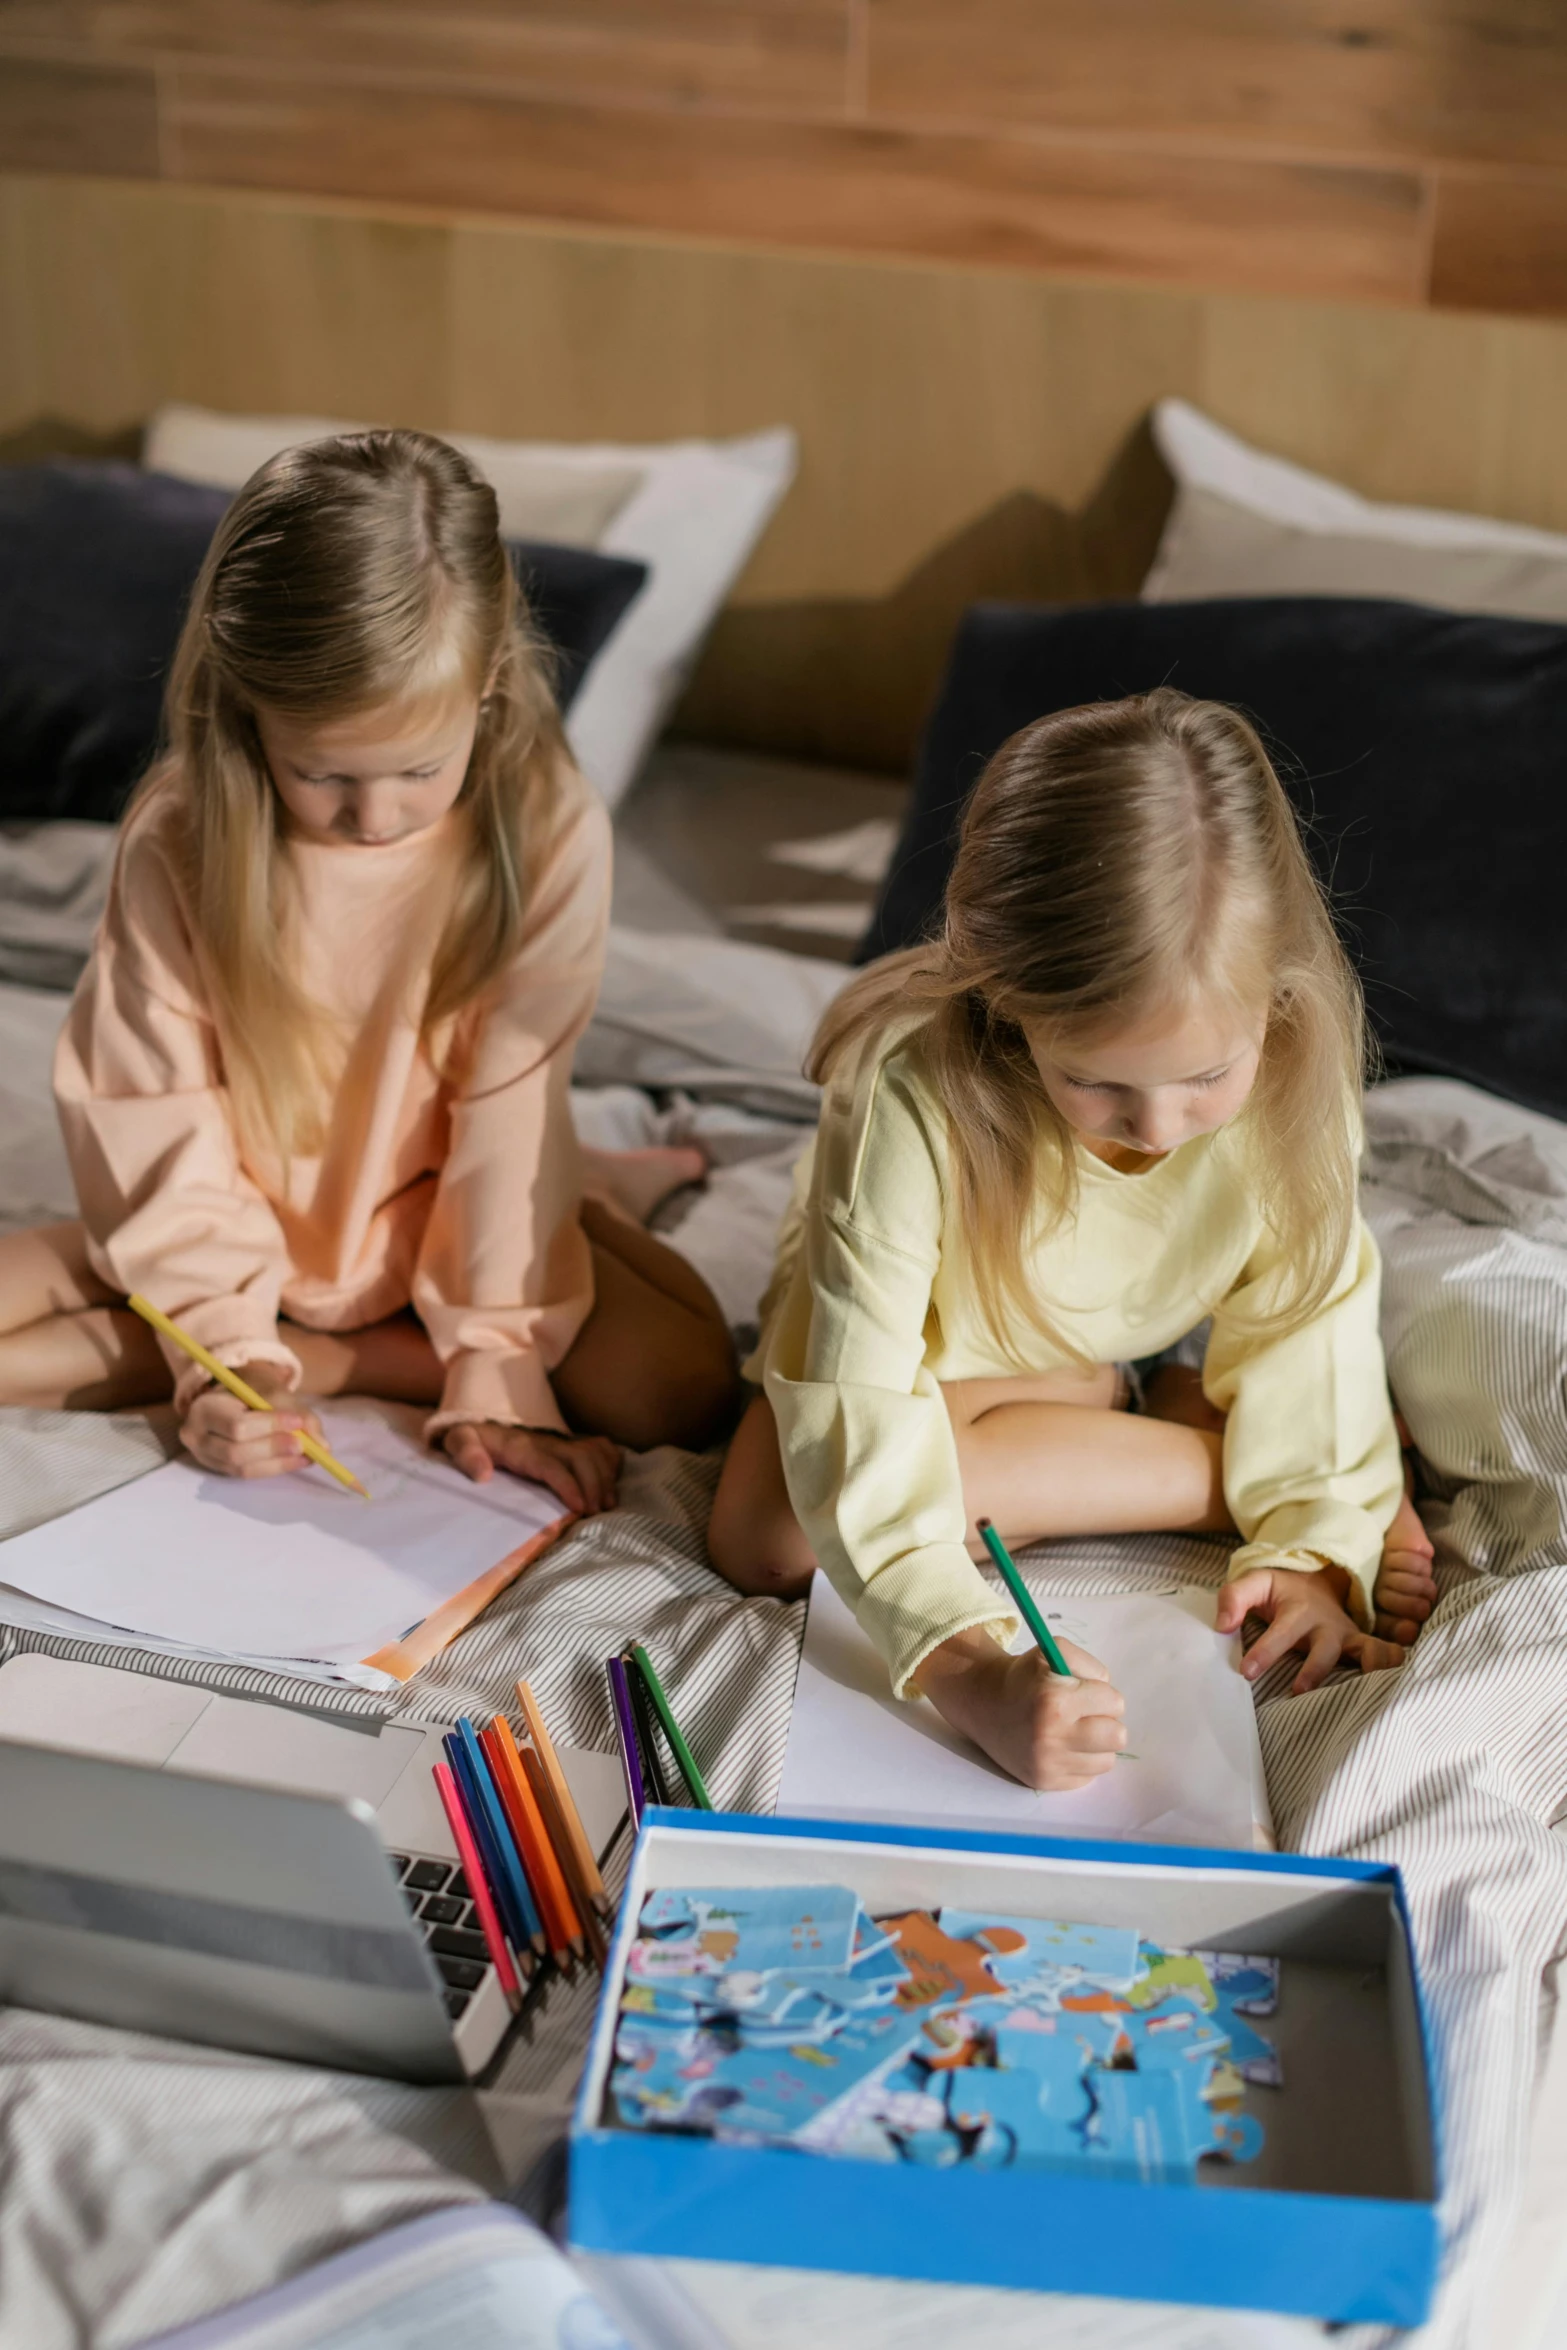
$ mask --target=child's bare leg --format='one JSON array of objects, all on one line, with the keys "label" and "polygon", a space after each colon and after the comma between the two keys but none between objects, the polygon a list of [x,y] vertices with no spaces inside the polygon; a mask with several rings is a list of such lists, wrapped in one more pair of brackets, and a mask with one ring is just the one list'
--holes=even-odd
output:
[{"label": "child's bare leg", "polygon": [[[1417,1513],[1412,1496],[1413,1476],[1406,1457],[1406,1490],[1386,1535],[1374,1595],[1374,1630],[1382,1639],[1410,1646],[1436,1603],[1432,1544]],[[1197,1369],[1173,1364],[1163,1367],[1148,1384],[1145,1409],[1153,1416],[1223,1431],[1223,1415],[1207,1401]],[[1400,1420],[1400,1433],[1408,1449],[1408,1431]]]},{"label": "child's bare leg", "polygon": [[[973,1551],[983,1550],[972,1524],[980,1513],[992,1517],[1006,1540],[1020,1544],[1052,1535],[1176,1529],[1228,1530],[1231,1524],[1221,1493],[1218,1433],[1130,1415],[1113,1407],[1119,1382],[1112,1366],[1092,1371],[950,1384],[943,1388],[956,1438]],[[741,1591],[793,1598],[806,1590],[815,1561],[788,1499],[774,1415],[765,1397],[757,1397],[741,1422],[724,1467],[708,1531],[709,1555],[720,1573]]]},{"label": "child's bare leg", "polygon": [[1060,1375],[947,1383],[944,1391],[955,1434],[970,1523],[970,1548],[981,1555],[973,1518],[987,1514],[1009,1543],[1022,1544],[1045,1538],[1144,1531],[1233,1531],[1222,1487],[1222,1424],[1210,1426],[1107,1408],[1100,1395],[1115,1374],[1106,1366],[1079,1387],[1080,1400],[1069,1400]]},{"label": "child's bare leg", "polygon": [[361,1329],[343,1332],[320,1332],[282,1321],[278,1333],[301,1361],[301,1392],[310,1396],[362,1395],[432,1407],[440,1400],[444,1371],[423,1326],[410,1310]]},{"label": "child's bare leg", "polygon": [[71,1220],[0,1237],[0,1404],[89,1409],[128,1408],[169,1398],[173,1382],[153,1334],[91,1270],[82,1224]]},{"label": "child's bare leg", "polygon": [[604,1202],[588,1197],[583,1201],[582,1222],[594,1253],[595,1304],[582,1330],[551,1378],[556,1396],[572,1428],[642,1450],[666,1443],[699,1450],[724,1435],[732,1420],[738,1388],[732,1339],[719,1304],[693,1267],[665,1243]]}]

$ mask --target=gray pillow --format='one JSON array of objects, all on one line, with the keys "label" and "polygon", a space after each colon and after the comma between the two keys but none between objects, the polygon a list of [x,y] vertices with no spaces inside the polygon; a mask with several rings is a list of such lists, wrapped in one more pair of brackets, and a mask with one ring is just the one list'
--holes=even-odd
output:
[{"label": "gray pillow", "polygon": [[1152,435],[1177,491],[1152,565],[1140,591],[1143,602],[1162,603],[1234,598],[1319,596],[1394,599],[1451,610],[1567,622],[1567,535],[1485,516],[1369,500],[1342,483],[1254,447],[1181,399],[1158,401],[1151,415]]},{"label": "gray pillow", "polygon": [[1141,597],[1149,602],[1198,601],[1221,597],[1314,596],[1399,599],[1447,609],[1567,622],[1567,545],[1560,556],[1528,552],[1509,545],[1435,547],[1349,531],[1308,529],[1275,519],[1193,484],[1180,489]]}]

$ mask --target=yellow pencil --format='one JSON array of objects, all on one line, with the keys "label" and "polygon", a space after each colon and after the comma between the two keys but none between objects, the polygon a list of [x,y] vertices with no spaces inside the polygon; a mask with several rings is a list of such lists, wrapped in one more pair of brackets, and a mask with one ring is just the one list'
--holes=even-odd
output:
[{"label": "yellow pencil", "polygon": [[[256,1391],[147,1299],[134,1293],[127,1298],[128,1305],[161,1334],[172,1341],[250,1409],[269,1413],[279,1408]],[[320,1440],[300,1431],[298,1441],[306,1455],[345,1486],[369,1500],[368,1490],[356,1476],[340,1462]]]}]

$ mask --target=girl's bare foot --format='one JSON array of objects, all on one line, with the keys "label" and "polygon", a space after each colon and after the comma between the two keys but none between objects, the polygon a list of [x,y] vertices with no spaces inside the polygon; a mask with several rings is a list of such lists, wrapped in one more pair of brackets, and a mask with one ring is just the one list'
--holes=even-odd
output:
[{"label": "girl's bare foot", "polygon": [[674,1191],[706,1180],[709,1164],[706,1154],[696,1146],[660,1146],[614,1151],[583,1147],[584,1191],[638,1224],[644,1226]]},{"label": "girl's bare foot", "polygon": [[1433,1564],[1433,1546],[1420,1520],[1411,1496],[1406,1492],[1386,1536],[1374,1592],[1375,1628],[1378,1635],[1407,1647],[1413,1644],[1435,1605],[1437,1596]]}]

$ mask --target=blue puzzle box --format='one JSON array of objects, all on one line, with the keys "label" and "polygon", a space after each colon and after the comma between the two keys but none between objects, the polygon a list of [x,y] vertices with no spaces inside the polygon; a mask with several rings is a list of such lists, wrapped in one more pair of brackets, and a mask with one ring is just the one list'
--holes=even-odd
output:
[{"label": "blue puzzle box", "polygon": [[[1034,2290],[1257,2308],[1340,2321],[1416,2326],[1427,2314],[1438,2266],[1438,2145],[1427,2034],[1399,1873],[1385,1864],[650,1808],[635,1847],[570,2139],[569,2241],[584,2252],[691,2257]],[[944,1908],[1135,1930],[1163,1946],[1278,1958],[1283,1994],[1266,2028],[1282,2056],[1284,2088],[1267,2096],[1265,2146],[1247,2164],[1202,2163],[1195,2186],[1035,2169],[929,2168],[620,2126],[609,2089],[627,1961],[649,1893],[832,1884],[852,1887],[870,1917]]]}]

